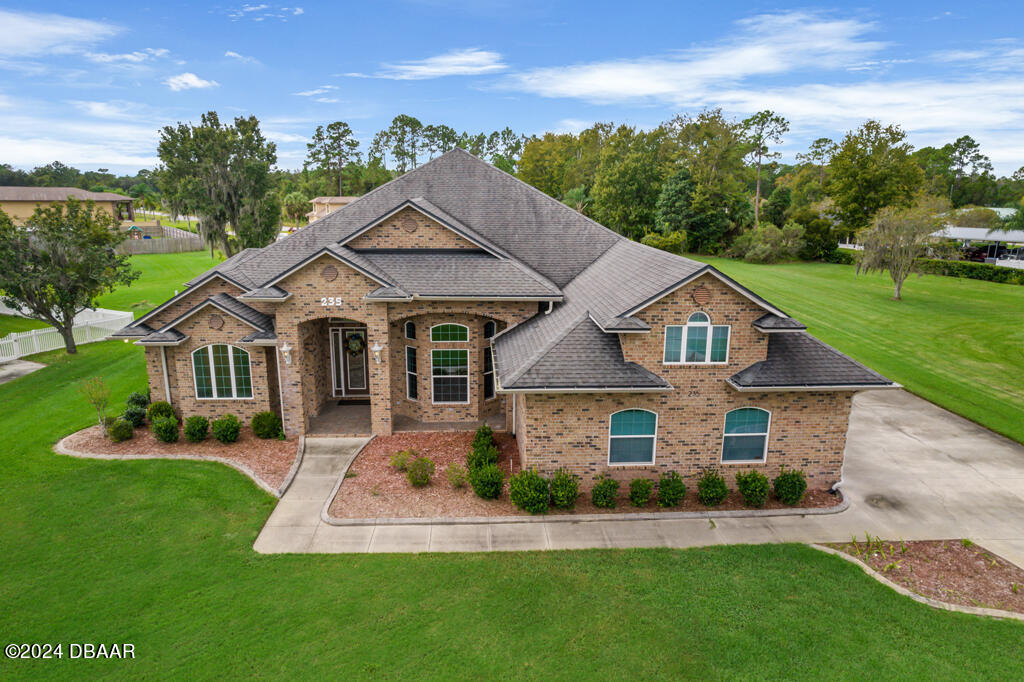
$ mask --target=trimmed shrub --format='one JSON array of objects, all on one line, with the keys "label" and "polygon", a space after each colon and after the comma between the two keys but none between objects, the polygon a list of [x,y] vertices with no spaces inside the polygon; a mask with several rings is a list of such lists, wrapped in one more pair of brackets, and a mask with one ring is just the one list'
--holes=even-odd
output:
[{"label": "trimmed shrub", "polygon": [[660,475],[658,485],[658,505],[664,508],[676,506],[685,498],[686,492],[686,487],[680,474],[675,471],[670,471]]},{"label": "trimmed shrub", "polygon": [[409,463],[417,456],[417,451],[409,449],[394,453],[393,453],[389,460],[389,465],[398,471],[403,472],[407,471]]},{"label": "trimmed shrub", "polygon": [[430,483],[431,479],[435,472],[435,465],[432,460],[424,456],[419,456],[409,463],[406,469],[406,475],[410,484],[415,487],[422,487]]},{"label": "trimmed shrub", "polygon": [[548,482],[533,469],[519,471],[509,478],[510,500],[522,510],[532,514],[538,514],[545,513],[549,507],[550,491]]},{"label": "trimmed shrub", "polygon": [[778,475],[773,481],[773,488],[775,496],[783,503],[790,506],[798,504],[803,498],[806,491],[807,485],[805,474],[800,470],[792,470],[786,471],[783,467]]},{"label": "trimmed shrub", "polygon": [[211,430],[214,437],[220,442],[226,444],[237,442],[241,428],[241,423],[235,415],[229,413],[213,421],[211,425]]},{"label": "trimmed shrub", "polygon": [[469,470],[469,481],[476,494],[483,499],[495,499],[500,496],[504,485],[504,474],[496,464],[491,463],[478,466]]},{"label": "trimmed shrub", "polygon": [[645,478],[639,478],[631,480],[629,488],[629,500],[633,507],[642,507],[647,504],[652,495],[654,484],[652,480]]},{"label": "trimmed shrub", "polygon": [[128,406],[122,415],[122,418],[130,423],[134,427],[138,427],[142,426],[145,420],[146,414],[145,408],[137,406]]},{"label": "trimmed shrub", "polygon": [[687,235],[685,231],[676,231],[666,235],[656,232],[652,232],[648,233],[640,240],[642,244],[672,253],[677,254],[681,254],[686,244]]},{"label": "trimmed shrub", "polygon": [[598,478],[592,489],[591,494],[593,504],[598,507],[603,508],[614,508],[616,504],[620,482],[602,473]]},{"label": "trimmed shrub", "polygon": [[147,419],[152,422],[160,418],[176,418],[176,416],[173,408],[168,402],[162,401],[156,401],[149,405],[147,412]]},{"label": "trimmed shrub", "polygon": [[475,450],[493,445],[493,430],[486,424],[482,424],[475,432],[471,447]]},{"label": "trimmed shrub", "polygon": [[184,425],[184,434],[187,441],[195,443],[203,441],[207,438],[209,430],[209,421],[205,416],[197,415],[186,418]]},{"label": "trimmed shrub", "polygon": [[467,456],[467,468],[471,471],[482,466],[491,465],[496,465],[499,458],[499,452],[496,446],[492,445],[473,448]]},{"label": "trimmed shrub", "polygon": [[251,421],[251,427],[255,436],[262,439],[267,439],[278,438],[282,433],[282,421],[276,414],[270,411],[263,411],[255,414]]},{"label": "trimmed shrub", "polygon": [[919,258],[916,263],[921,273],[953,277],[975,279],[985,281],[1018,285],[1024,285],[1024,270],[984,263],[969,261],[930,259]]},{"label": "trimmed shrub", "polygon": [[743,499],[746,506],[758,508],[763,507],[770,491],[770,486],[768,478],[763,474],[757,471],[750,471],[743,473],[737,473],[735,477],[738,489]]},{"label": "trimmed shrub", "polygon": [[134,392],[128,395],[126,402],[127,406],[141,408],[144,412],[146,407],[150,404],[150,401],[148,393]]},{"label": "trimmed shrub", "polygon": [[155,419],[151,419],[151,428],[152,432],[157,439],[162,442],[169,443],[177,442],[179,437],[179,431],[177,419],[173,417],[158,417]]},{"label": "trimmed shrub", "polygon": [[461,465],[457,463],[452,463],[445,469],[445,474],[450,484],[454,488],[458,489],[464,487],[467,482],[467,473],[465,468]]},{"label": "trimmed shrub", "polygon": [[579,480],[577,476],[563,469],[559,469],[552,477],[550,481],[551,502],[556,508],[567,509],[573,507],[579,495]]},{"label": "trimmed shrub", "polygon": [[108,429],[108,437],[114,442],[120,442],[132,438],[134,434],[134,427],[132,423],[123,418],[118,418],[112,423]]},{"label": "trimmed shrub", "polygon": [[701,503],[707,506],[716,506],[726,499],[728,492],[728,488],[725,480],[715,469],[707,469],[701,476],[698,481],[698,497]]}]

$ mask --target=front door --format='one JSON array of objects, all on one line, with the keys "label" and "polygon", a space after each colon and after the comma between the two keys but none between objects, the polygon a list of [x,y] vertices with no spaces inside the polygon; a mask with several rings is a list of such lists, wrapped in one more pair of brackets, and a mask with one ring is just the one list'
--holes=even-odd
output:
[{"label": "front door", "polygon": [[332,364],[333,387],[336,396],[364,396],[369,394],[368,381],[367,336],[365,328],[337,328],[331,330]]}]

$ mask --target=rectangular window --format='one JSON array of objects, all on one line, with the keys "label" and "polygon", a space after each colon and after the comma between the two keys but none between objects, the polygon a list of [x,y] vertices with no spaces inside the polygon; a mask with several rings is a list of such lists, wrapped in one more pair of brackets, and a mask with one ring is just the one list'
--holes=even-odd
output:
[{"label": "rectangular window", "polygon": [[685,361],[689,363],[702,363],[706,361],[708,326],[688,326],[687,328]]},{"label": "rectangular window", "polygon": [[684,326],[666,326],[665,330],[664,363],[679,363],[681,360],[681,342]]},{"label": "rectangular window", "polygon": [[214,382],[217,396],[231,396],[233,383],[232,378],[231,361],[228,346],[219,344],[212,346],[212,357],[214,377]]},{"label": "rectangular window", "polygon": [[407,397],[411,400],[418,400],[417,367],[417,363],[416,348],[412,347],[406,346],[405,350],[406,366],[407,392]]},{"label": "rectangular window", "polygon": [[720,362],[723,363],[727,361],[727,355],[729,335],[729,326],[714,326],[712,329],[712,334],[710,356],[710,362],[716,363]]},{"label": "rectangular window", "polygon": [[469,402],[469,383],[468,350],[432,350],[432,367],[433,403],[437,404],[450,403],[458,403],[465,404]]},{"label": "rectangular window", "polygon": [[665,327],[663,362],[667,364],[693,364],[726,363],[728,358],[730,327],[726,325],[689,324],[691,325],[670,325]]},{"label": "rectangular window", "polygon": [[197,393],[197,398],[213,398],[214,396],[210,370],[208,349],[203,348],[193,354],[194,373]]},{"label": "rectangular window", "polygon": [[494,373],[492,355],[492,351],[490,347],[484,348],[483,367],[483,374],[484,396],[485,400],[489,400],[495,397]]},{"label": "rectangular window", "polygon": [[241,348],[235,347],[232,349],[233,355],[233,369],[235,377],[235,397],[240,398],[248,398],[252,397],[252,390],[250,370],[248,359],[248,353]]}]

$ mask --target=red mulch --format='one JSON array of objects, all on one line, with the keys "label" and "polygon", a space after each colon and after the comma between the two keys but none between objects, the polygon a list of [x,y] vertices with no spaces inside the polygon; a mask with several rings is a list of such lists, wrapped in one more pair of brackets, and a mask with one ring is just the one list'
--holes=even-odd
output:
[{"label": "red mulch", "polygon": [[857,558],[894,582],[918,594],[944,602],[967,606],[990,608],[1024,613],[1024,570],[975,544],[958,540],[897,542],[875,540],[869,544],[864,540],[855,543],[834,543],[830,546]]},{"label": "red mulch", "polygon": [[70,435],[66,442],[69,448],[76,451],[95,454],[124,456],[137,455],[170,455],[223,458],[245,465],[272,488],[279,490],[297,455],[297,437],[284,440],[255,438],[250,427],[243,426],[237,442],[230,444],[222,444],[211,436],[199,443],[190,443],[182,436],[177,443],[164,443],[157,440],[147,427],[136,428],[133,438],[116,444],[102,435],[100,426],[94,426]]},{"label": "red mulch", "polygon": [[[416,432],[376,438],[356,457],[329,510],[333,518],[400,518],[502,516],[528,515],[510,503],[507,485],[498,500],[484,500],[476,496],[469,484],[460,489],[452,488],[445,475],[445,468],[453,462],[463,466],[473,438],[473,432]],[[631,512],[680,511],[704,511],[709,509],[697,500],[696,486],[689,486],[685,500],[678,506],[662,510],[653,499],[643,507],[633,507],[628,500],[628,482],[620,487],[621,498],[614,509],[594,507],[587,492],[579,497],[574,508],[569,510],[550,508],[551,514],[597,514]],[[390,455],[410,448],[432,460],[437,468],[430,484],[422,488],[413,488],[404,475],[389,465]],[[519,470],[519,458],[515,438],[505,433],[495,433],[495,440],[500,450],[499,465],[507,475]],[[822,490],[808,490],[804,500],[795,508],[822,508],[841,504],[842,498]],[[738,492],[732,491],[726,501],[713,509],[720,510],[746,509]],[[786,508],[783,504],[771,498],[763,508],[769,509]]]}]

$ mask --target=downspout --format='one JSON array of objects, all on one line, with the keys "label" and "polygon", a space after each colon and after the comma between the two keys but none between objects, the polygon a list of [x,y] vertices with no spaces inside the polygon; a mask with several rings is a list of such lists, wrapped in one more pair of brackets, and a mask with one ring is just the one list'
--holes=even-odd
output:
[{"label": "downspout", "polygon": [[169,379],[166,356],[166,346],[160,346],[163,377],[165,392],[165,398],[166,402],[171,403],[171,398],[169,386]]},{"label": "downspout", "polygon": [[554,301],[549,299],[548,303],[548,307],[546,311],[545,310],[545,315],[552,313]]},{"label": "downspout", "polygon": [[281,410],[281,415],[282,423],[284,423],[285,417],[285,412],[283,390],[283,385],[281,379],[281,375],[280,368],[282,360],[280,349],[275,346],[276,362],[276,370],[279,387],[278,391],[279,393],[279,399]]},{"label": "downspout", "polygon": [[512,400],[513,404],[512,415],[512,426],[511,430],[513,436],[516,436],[516,427],[517,421],[516,414],[518,393],[512,393]]}]

